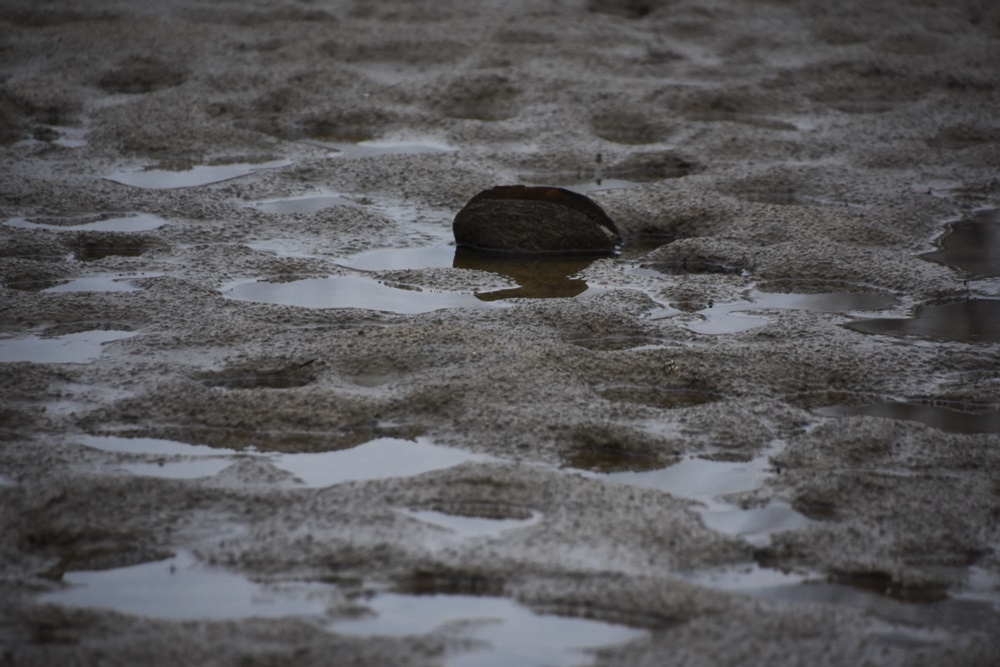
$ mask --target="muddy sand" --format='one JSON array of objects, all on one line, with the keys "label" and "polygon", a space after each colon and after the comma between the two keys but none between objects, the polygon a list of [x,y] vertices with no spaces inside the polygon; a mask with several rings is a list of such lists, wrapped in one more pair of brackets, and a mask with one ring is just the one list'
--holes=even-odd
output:
[{"label": "muddy sand", "polygon": [[[994,2],[740,2],[736,0],[491,2],[417,1],[93,2],[6,0],[0,13],[0,664],[682,665],[996,665],[1000,651],[1000,66],[1000,10]],[[617,257],[510,261],[455,251],[452,217],[479,190],[508,183],[559,185],[590,195],[620,226],[625,241]]]}]

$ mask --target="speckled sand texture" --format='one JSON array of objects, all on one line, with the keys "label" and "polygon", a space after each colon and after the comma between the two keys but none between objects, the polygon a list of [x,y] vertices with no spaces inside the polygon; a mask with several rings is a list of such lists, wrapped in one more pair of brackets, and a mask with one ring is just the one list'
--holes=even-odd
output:
[{"label": "speckled sand texture", "polygon": [[[925,259],[951,222],[1000,207],[1000,5],[993,1],[501,0],[158,0],[6,0],[0,4],[0,655],[1,665],[797,665],[1000,665],[1000,433],[963,433],[920,421],[836,414],[837,407],[903,401],[968,416],[1000,413],[1000,280]],[[450,221],[477,191],[515,182],[584,190],[615,220],[626,240],[620,256],[542,265],[491,264],[453,253]],[[892,334],[899,320],[953,302],[939,333]],[[441,603],[470,611],[417,629]],[[477,604],[535,620],[487,623]],[[577,652],[572,640],[596,636],[610,632],[603,649]],[[414,605],[390,636],[391,604]],[[530,645],[528,630],[561,629]]]}]

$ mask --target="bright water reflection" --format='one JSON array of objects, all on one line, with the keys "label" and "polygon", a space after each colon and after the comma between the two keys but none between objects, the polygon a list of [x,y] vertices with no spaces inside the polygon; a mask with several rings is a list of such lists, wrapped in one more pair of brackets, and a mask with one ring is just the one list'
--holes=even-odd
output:
[{"label": "bright water reflection", "polygon": [[298,582],[293,584],[265,585],[255,583],[240,575],[204,565],[189,552],[183,551],[170,559],[110,570],[67,572],[62,579],[71,587],[39,596],[39,602],[70,606],[103,609],[149,617],[173,620],[208,619],[212,620],[262,617],[313,616],[326,612],[331,588],[325,584]]},{"label": "bright water reflection", "polygon": [[150,168],[138,170],[118,170],[107,176],[108,180],[135,187],[150,189],[173,189],[199,186],[245,176],[259,170],[278,168],[292,164],[291,160],[276,160],[262,163],[238,163],[214,165],[197,165],[185,170],[154,169]]},{"label": "bright water reflection", "polygon": [[746,461],[718,461],[691,456],[665,468],[639,472],[619,472],[596,475],[601,479],[614,483],[660,490],[673,496],[697,501],[701,506],[695,508],[708,528],[730,535],[738,536],[759,547],[768,543],[772,534],[806,527],[810,523],[807,518],[782,501],[772,501],[763,506],[746,508],[724,499],[725,496],[749,492],[760,488],[771,473],[771,465],[766,455]]},{"label": "bright water reflection", "polygon": [[593,620],[539,614],[506,598],[459,595],[433,595],[419,596],[382,593],[367,602],[375,617],[333,624],[332,629],[339,633],[359,635],[407,636],[441,632],[454,636],[473,638],[488,642],[490,647],[447,657],[444,663],[449,667],[506,667],[512,665],[527,667],[568,667],[589,663],[585,650],[625,642],[645,636],[645,631]]},{"label": "bright water reflection", "polygon": [[151,214],[141,213],[135,215],[111,218],[85,223],[69,225],[62,225],[32,222],[20,217],[7,220],[2,224],[13,227],[24,229],[38,229],[61,232],[66,231],[135,232],[151,231],[169,223],[166,219]]},{"label": "bright water reflection", "polygon": [[[286,454],[237,451],[159,439],[83,435],[76,438],[84,446],[110,452],[142,455],[158,459],[149,463],[131,463],[120,466],[133,473],[158,477],[192,478],[213,476],[242,456],[260,457],[279,469],[292,473],[308,487],[324,487],[351,481],[362,481],[412,476],[469,462],[489,462],[492,458],[434,444],[424,437],[413,441],[394,438],[379,438],[349,449],[312,453]],[[161,460],[172,456],[179,460]]]},{"label": "bright water reflection", "polygon": [[88,363],[98,358],[102,353],[105,343],[137,336],[139,332],[107,330],[93,330],[52,337],[30,336],[0,340],[0,362],[15,362],[22,361],[38,363]]}]

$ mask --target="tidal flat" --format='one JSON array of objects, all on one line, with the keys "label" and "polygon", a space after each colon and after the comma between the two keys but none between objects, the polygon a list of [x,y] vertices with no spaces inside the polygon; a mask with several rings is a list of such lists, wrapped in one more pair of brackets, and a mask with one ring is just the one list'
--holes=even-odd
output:
[{"label": "tidal flat", "polygon": [[[997,211],[1000,206],[1000,7],[988,2],[742,2],[738,0],[574,0],[490,2],[447,0],[102,1],[8,0],[0,8],[0,547],[0,665],[156,665],[996,665],[1000,659],[1000,369]],[[611,256],[507,258],[455,247],[452,220],[478,191],[511,184],[558,186],[591,197],[617,225],[622,243]]]}]

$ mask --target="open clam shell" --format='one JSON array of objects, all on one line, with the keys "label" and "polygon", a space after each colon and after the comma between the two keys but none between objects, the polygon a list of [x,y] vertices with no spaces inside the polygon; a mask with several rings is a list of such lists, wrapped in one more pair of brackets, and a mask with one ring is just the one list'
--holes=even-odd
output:
[{"label": "open clam shell", "polygon": [[562,188],[512,185],[493,187],[474,196],[456,216],[453,225],[457,245],[493,253],[546,255],[613,254],[622,238],[614,223],[596,203],[582,195]]}]

